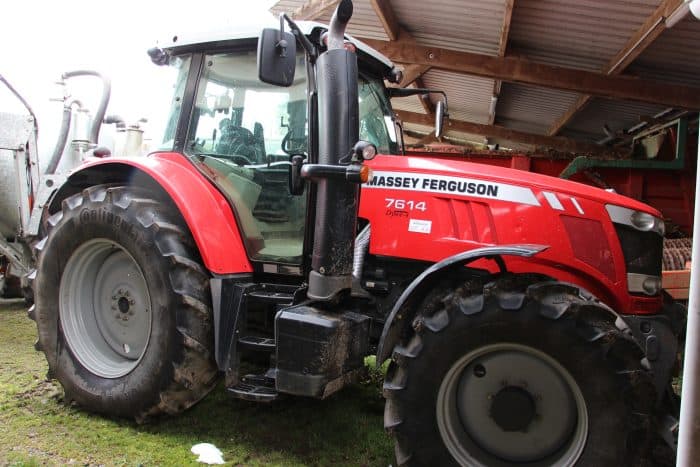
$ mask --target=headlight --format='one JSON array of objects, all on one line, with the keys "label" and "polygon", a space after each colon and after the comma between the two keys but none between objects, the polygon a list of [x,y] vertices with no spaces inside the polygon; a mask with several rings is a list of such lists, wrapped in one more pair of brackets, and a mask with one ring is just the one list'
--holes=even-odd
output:
[{"label": "headlight", "polygon": [[614,205],[605,205],[612,221],[617,224],[627,225],[643,232],[654,232],[662,236],[665,234],[665,225],[663,220],[647,213],[626,208]]},{"label": "headlight", "polygon": [[655,217],[647,213],[636,211],[634,211],[630,218],[632,225],[638,229],[644,231],[655,231],[663,236],[665,232],[665,226],[663,220]]}]

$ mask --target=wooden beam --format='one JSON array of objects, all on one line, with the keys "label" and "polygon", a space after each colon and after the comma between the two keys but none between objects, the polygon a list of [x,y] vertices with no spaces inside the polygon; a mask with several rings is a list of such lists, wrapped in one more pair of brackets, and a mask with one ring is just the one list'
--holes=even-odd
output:
[{"label": "wooden beam", "polygon": [[[661,4],[645,21],[642,25],[628,40],[621,50],[607,64],[603,71],[606,75],[619,75],[662,34],[666,28],[665,19],[683,4],[683,0],[664,0]],[[551,126],[547,132],[551,136],[558,134],[565,125],[581,110],[586,106],[592,96],[588,95],[583,95],[558,119]]]},{"label": "wooden beam", "polygon": [[401,82],[399,83],[399,87],[407,87],[415,81],[430,69],[430,66],[420,65],[405,65],[402,74],[403,74]]},{"label": "wooden beam", "polygon": [[[508,41],[510,26],[511,25],[514,0],[506,0],[505,6],[504,17],[502,24],[499,42],[498,56],[501,57],[505,56]],[[502,84],[502,80],[495,80],[494,84],[492,97],[498,98],[500,95]],[[495,106],[489,116],[489,124],[493,124],[495,122],[496,112]]]},{"label": "wooden beam", "polygon": [[[515,142],[558,149],[563,152],[578,153],[610,154],[614,151],[606,147],[582,142],[559,136],[548,136],[529,133],[511,129],[496,125],[489,125],[450,119],[445,122],[445,131],[450,130],[502,139]],[[434,123],[432,116],[408,111],[394,110],[398,117],[404,122],[433,127]]]},{"label": "wooden beam", "polygon": [[436,142],[440,142],[435,136],[435,132],[431,132],[423,137],[423,138],[419,139],[415,144],[420,144],[424,145]]},{"label": "wooden beam", "polygon": [[513,8],[514,4],[514,0],[506,0],[505,5],[504,19],[502,24],[500,37],[499,42],[498,56],[505,56],[509,34],[512,17]]},{"label": "wooden beam", "polygon": [[387,35],[392,42],[398,39],[400,34],[400,28],[392,7],[389,0],[370,0],[372,6]]},{"label": "wooden beam", "polygon": [[[434,116],[435,112],[435,107],[433,103],[430,99],[429,93],[424,95],[419,95],[417,96],[420,100],[422,106],[427,114]],[[419,88],[424,88],[426,87],[422,79],[423,78],[418,77],[414,83],[414,87]]]},{"label": "wooden beam", "polygon": [[547,134],[550,136],[554,136],[558,134],[561,130],[579,111],[583,109],[592,98],[592,95],[581,95],[574,104],[572,104],[566,112],[561,116],[552,124],[548,130]]},{"label": "wooden beam", "polygon": [[296,20],[306,20],[310,21],[319,19],[333,10],[338,4],[340,0],[309,0],[307,2],[292,13],[292,18]]},{"label": "wooden beam", "polygon": [[626,99],[693,110],[700,109],[700,88],[685,85],[667,84],[639,79],[627,76],[608,76],[604,74],[543,64],[514,57],[496,57],[433,47],[428,47],[407,43],[402,40],[392,42],[370,39],[360,39],[395,62],[407,64],[415,64],[431,66],[436,68],[513,82],[522,83],[594,95],[616,99]]},{"label": "wooden beam", "polygon": [[645,21],[642,25],[628,40],[624,47],[611,59],[606,68],[606,74],[618,74],[622,72],[658,38],[666,29],[665,20],[677,9],[683,4],[683,0],[664,0],[660,5]]}]

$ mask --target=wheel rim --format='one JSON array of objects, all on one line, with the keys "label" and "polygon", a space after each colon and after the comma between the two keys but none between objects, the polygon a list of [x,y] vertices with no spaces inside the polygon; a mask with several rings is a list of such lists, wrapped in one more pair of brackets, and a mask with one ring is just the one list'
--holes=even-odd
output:
[{"label": "wheel rim", "polygon": [[448,371],[439,389],[436,410],[439,431],[447,449],[460,464],[476,466],[520,462],[530,465],[572,465],[579,457],[585,445],[588,431],[588,417],[584,397],[574,379],[562,365],[548,355],[534,348],[520,344],[502,343],[481,347],[463,356]]},{"label": "wheel rim", "polygon": [[126,375],[136,367],[145,353],[150,337],[152,318],[150,297],[143,273],[132,256],[118,244],[105,239],[96,239],[83,244],[72,254],[65,267],[61,280],[59,295],[59,314],[66,343],[79,362],[91,373],[106,378],[116,378]]}]

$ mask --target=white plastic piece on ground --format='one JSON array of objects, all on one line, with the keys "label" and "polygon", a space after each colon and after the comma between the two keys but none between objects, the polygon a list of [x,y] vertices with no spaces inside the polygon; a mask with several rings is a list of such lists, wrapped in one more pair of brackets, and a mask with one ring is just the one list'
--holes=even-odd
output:
[{"label": "white plastic piece on ground", "polygon": [[208,443],[201,443],[194,445],[191,449],[192,453],[199,456],[197,462],[208,464],[224,464],[223,454],[215,445]]}]

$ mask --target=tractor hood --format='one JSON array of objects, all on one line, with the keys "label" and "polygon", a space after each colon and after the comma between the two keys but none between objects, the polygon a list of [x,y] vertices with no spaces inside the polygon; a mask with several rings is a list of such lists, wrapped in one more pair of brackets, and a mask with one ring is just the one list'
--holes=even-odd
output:
[{"label": "tractor hood", "polygon": [[635,274],[653,278],[660,276],[663,223],[660,213],[651,207],[629,198],[579,183],[524,171],[464,161],[453,157],[401,156],[380,156],[367,163],[373,170],[373,179],[362,186],[359,217],[371,224],[370,254],[434,262],[475,248],[502,245],[546,245],[547,249],[526,262],[508,259],[508,269],[515,272],[535,272],[581,285],[619,310],[651,309],[658,304],[645,308],[639,302],[650,298],[632,300],[627,292],[640,293]]},{"label": "tractor hood", "polygon": [[[462,196],[472,196],[486,200],[490,198],[537,205],[554,205],[559,207],[561,200],[557,203],[558,195],[579,202],[583,199],[601,204],[619,206],[661,217],[661,212],[648,205],[625,196],[581,183],[520,170],[469,162],[463,158],[416,154],[409,156],[380,156],[369,163],[376,176],[370,185],[403,190],[428,191],[439,194]],[[448,183],[456,178],[465,178],[467,185]],[[405,172],[414,179],[405,182],[397,172]],[[397,188],[396,183],[407,184]]]}]

